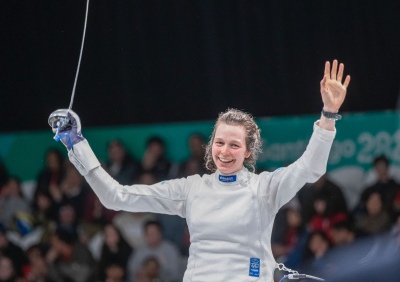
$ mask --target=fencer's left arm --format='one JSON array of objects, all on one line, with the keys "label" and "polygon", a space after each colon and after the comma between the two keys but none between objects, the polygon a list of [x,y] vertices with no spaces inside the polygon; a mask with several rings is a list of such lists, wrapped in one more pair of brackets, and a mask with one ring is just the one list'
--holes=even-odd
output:
[{"label": "fencer's left arm", "polygon": [[278,169],[271,173],[265,172],[260,174],[261,179],[260,182],[261,195],[268,208],[273,212],[277,212],[279,208],[292,199],[298,191],[302,187],[307,183],[312,183],[318,180],[326,171],[327,163],[331,147],[337,130],[330,131],[322,128],[318,125],[319,121],[314,124],[314,130],[307,147],[302,156],[296,161],[287,167]]}]

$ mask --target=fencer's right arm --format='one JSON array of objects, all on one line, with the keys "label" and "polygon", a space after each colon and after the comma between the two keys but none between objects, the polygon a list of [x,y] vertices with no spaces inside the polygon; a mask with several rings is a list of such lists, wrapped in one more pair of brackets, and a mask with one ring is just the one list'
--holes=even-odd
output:
[{"label": "fencer's right arm", "polygon": [[67,117],[68,121],[68,126],[64,126],[61,130],[55,119],[49,122],[55,133],[63,137],[59,139],[67,147],[69,160],[85,178],[96,194],[103,205],[107,208],[117,210],[124,210],[134,212],[151,212],[178,215],[185,218],[185,210],[186,200],[189,188],[197,176],[173,180],[165,181],[152,185],[133,185],[129,186],[121,185],[108,174],[100,165],[100,163],[91,148],[87,140],[82,136],[81,131],[80,119],[76,113],[71,111],[67,114],[64,112],[58,115]]}]

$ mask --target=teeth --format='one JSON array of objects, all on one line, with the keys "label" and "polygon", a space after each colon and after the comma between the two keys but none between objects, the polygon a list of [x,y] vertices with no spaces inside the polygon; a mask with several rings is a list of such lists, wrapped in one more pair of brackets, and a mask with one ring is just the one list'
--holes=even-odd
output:
[{"label": "teeth", "polygon": [[228,163],[234,160],[230,159],[225,159],[219,158],[220,161],[226,163]]}]

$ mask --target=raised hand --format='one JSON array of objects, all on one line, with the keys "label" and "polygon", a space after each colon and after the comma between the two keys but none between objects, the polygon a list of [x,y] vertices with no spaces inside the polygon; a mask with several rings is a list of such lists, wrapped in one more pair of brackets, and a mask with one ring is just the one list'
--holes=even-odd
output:
[{"label": "raised hand", "polygon": [[350,77],[348,74],[342,84],[344,69],[344,64],[340,63],[338,70],[338,61],[334,60],[332,64],[332,69],[328,60],[325,64],[324,76],[320,83],[320,89],[325,111],[330,112],[337,113],[339,110],[345,98],[346,94],[350,81]]}]

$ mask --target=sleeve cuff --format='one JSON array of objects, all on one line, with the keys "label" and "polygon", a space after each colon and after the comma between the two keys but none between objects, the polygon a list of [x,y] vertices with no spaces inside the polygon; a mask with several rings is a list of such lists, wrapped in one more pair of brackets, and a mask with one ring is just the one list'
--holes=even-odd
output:
[{"label": "sleeve cuff", "polygon": [[313,130],[314,128],[314,134],[315,134],[321,139],[325,141],[331,141],[335,138],[336,134],[336,127],[333,131],[324,129],[322,128],[318,125],[319,121],[318,119],[314,124]]},{"label": "sleeve cuff", "polygon": [[93,169],[100,166],[100,163],[95,155],[86,139],[80,142],[79,142],[73,146],[73,150],[69,150],[68,153],[69,159],[73,165],[77,168],[81,175],[85,176],[86,175]]}]

